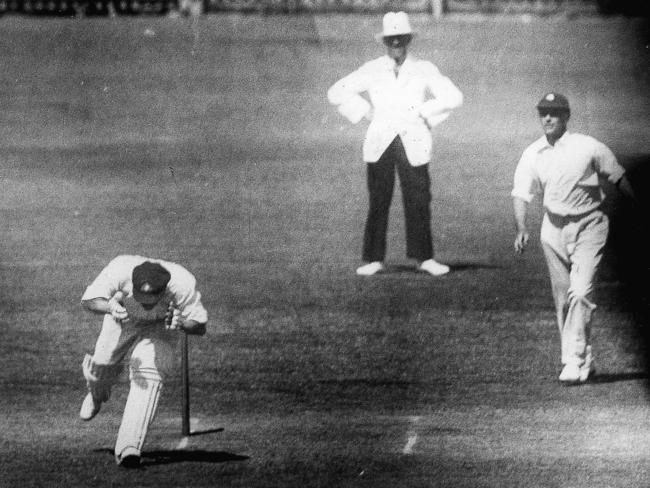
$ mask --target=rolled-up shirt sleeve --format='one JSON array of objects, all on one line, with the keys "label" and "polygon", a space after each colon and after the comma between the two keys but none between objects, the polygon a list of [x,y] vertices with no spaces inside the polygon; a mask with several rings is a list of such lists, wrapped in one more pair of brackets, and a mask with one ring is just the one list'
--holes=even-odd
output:
[{"label": "rolled-up shirt sleeve", "polygon": [[513,188],[510,196],[519,198],[529,203],[533,200],[534,196],[542,190],[538,179],[535,174],[533,166],[533,161],[529,151],[525,151],[522,156],[515,170]]},{"label": "rolled-up shirt sleeve", "polygon": [[593,160],[594,166],[598,174],[606,178],[610,183],[615,184],[623,177],[625,170],[618,162],[614,154],[605,144],[595,141],[594,154]]},{"label": "rolled-up shirt sleeve", "polygon": [[122,290],[125,284],[130,278],[130,268],[123,257],[117,257],[112,260],[97,276],[94,280],[86,289],[80,301],[85,301],[100,298],[110,299],[114,296],[116,292]]},{"label": "rolled-up shirt sleeve", "polygon": [[183,318],[187,320],[193,320],[199,323],[207,324],[208,318],[208,314],[201,301],[201,296],[200,292],[196,290],[196,279],[188,272],[174,274],[174,281],[170,283],[169,287],[174,296],[176,305],[180,311]]}]

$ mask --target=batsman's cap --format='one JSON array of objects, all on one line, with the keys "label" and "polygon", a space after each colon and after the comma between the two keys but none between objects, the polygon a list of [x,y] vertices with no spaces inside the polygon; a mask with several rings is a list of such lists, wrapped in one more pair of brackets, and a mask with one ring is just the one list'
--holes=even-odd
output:
[{"label": "batsman's cap", "polygon": [[171,276],[168,270],[158,263],[146,261],[134,268],[132,273],[133,295],[138,302],[146,304],[155,303],[160,299],[160,295],[165,289],[170,280]]},{"label": "batsman's cap", "polygon": [[382,40],[386,38],[403,38],[408,37],[409,39],[413,36],[414,32],[411,27],[408,16],[405,12],[402,11],[398,12],[389,12],[384,15],[383,20],[383,28],[382,32],[375,35],[376,40]]},{"label": "batsman's cap", "polygon": [[564,95],[558,93],[550,92],[543,96],[543,97],[538,103],[536,107],[538,110],[542,110],[546,109],[570,112],[570,108],[568,100]]}]

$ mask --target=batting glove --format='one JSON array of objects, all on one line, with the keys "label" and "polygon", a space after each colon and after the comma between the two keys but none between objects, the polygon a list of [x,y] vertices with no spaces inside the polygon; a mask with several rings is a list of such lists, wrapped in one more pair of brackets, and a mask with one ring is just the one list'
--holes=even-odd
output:
[{"label": "batting glove", "polygon": [[109,312],[112,317],[119,322],[123,322],[128,320],[128,315],[127,311],[120,301],[123,297],[123,292],[117,292],[108,302]]},{"label": "batting glove", "polygon": [[183,318],[180,311],[177,307],[176,309],[176,305],[172,300],[169,304],[165,321],[165,326],[167,330],[177,330],[182,328],[183,322]]}]

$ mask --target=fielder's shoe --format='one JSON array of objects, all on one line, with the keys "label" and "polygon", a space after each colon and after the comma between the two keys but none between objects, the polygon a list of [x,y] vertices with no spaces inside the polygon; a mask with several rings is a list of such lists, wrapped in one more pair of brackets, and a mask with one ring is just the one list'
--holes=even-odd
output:
[{"label": "fielder's shoe", "polygon": [[376,261],[363,265],[356,269],[356,274],[360,276],[371,276],[383,270],[384,268],[383,263],[379,261]]},{"label": "fielder's shoe", "polygon": [[80,411],[79,415],[82,420],[88,421],[95,417],[100,410],[101,406],[100,402],[95,401],[91,393],[88,393],[84,399]]},{"label": "fielder's shoe", "polygon": [[587,351],[584,364],[580,366],[580,382],[586,382],[589,378],[595,374],[595,365],[593,357],[591,351],[591,346],[587,346]]},{"label": "fielder's shoe", "polygon": [[449,266],[439,263],[433,259],[429,259],[424,261],[418,266],[418,270],[421,271],[426,272],[433,276],[440,276],[448,273],[450,270]]},{"label": "fielder's shoe", "polygon": [[580,382],[580,366],[576,364],[566,364],[563,368],[559,376],[559,381],[565,384],[575,384]]},{"label": "fielder's shoe", "polygon": [[116,461],[119,466],[126,468],[137,468],[141,466],[141,451],[134,447],[126,447],[119,456],[116,456]]},{"label": "fielder's shoe", "polygon": [[595,365],[592,353],[592,349],[591,346],[587,346],[586,351],[585,360],[582,365],[570,364],[565,365],[560,375],[559,380],[566,384],[573,384],[584,383],[588,381],[589,377],[595,375]]}]

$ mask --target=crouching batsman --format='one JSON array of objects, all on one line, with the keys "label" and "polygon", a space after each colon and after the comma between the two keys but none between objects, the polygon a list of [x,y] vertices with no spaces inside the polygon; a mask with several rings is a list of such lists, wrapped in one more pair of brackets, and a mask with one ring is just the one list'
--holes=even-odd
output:
[{"label": "crouching batsman", "polygon": [[193,275],[180,265],[170,262],[138,256],[122,255],[112,260],[85,291],[81,300],[82,306],[90,311],[104,316],[101,330],[92,356],[86,354],[82,367],[89,391],[83,402],[80,412],[81,420],[90,420],[100,411],[101,405],[109,399],[112,388],[128,359],[130,387],[115,447],[116,462],[123,467],[136,467],[140,465],[141,452],[149,426],[154,418],[162,386],[166,377],[174,370],[179,332],[203,336],[206,330],[207,313],[201,302],[201,295],[196,289],[196,281]]}]

